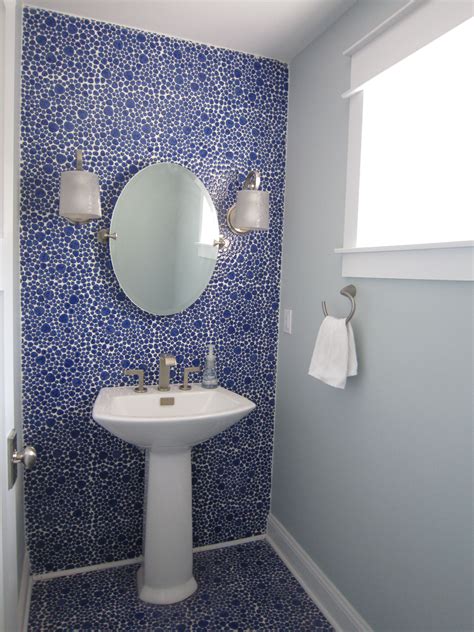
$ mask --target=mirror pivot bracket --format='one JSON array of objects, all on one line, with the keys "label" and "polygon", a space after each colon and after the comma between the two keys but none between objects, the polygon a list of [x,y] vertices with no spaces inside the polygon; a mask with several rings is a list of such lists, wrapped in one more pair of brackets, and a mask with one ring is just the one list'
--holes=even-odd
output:
[{"label": "mirror pivot bracket", "polygon": [[110,234],[109,229],[105,228],[97,232],[97,238],[100,243],[105,243],[110,239],[116,240],[117,238],[117,233],[111,233]]}]

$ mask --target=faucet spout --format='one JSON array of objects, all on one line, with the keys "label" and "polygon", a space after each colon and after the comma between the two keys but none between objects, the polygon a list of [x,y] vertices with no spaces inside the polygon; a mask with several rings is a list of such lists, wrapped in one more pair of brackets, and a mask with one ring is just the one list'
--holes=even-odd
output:
[{"label": "faucet spout", "polygon": [[170,389],[169,380],[170,382],[170,367],[175,366],[177,364],[175,356],[168,354],[162,354],[160,358],[159,383],[158,388],[159,391],[169,391]]}]

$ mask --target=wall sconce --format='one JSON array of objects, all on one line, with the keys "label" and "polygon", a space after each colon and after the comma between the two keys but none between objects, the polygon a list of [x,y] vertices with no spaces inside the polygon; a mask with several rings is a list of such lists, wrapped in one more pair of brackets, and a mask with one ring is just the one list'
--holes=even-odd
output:
[{"label": "wall sconce", "polygon": [[269,230],[269,192],[259,190],[260,182],[260,173],[253,169],[248,175],[244,182],[242,190],[238,191],[236,203],[227,211],[227,222],[228,226],[233,233],[239,235],[245,234],[251,231]]},{"label": "wall sconce", "polygon": [[77,170],[67,171],[61,173],[59,215],[74,224],[79,224],[88,222],[92,220],[101,218],[100,190],[98,176],[90,172],[83,170],[83,161],[82,150],[76,150],[76,162]]}]

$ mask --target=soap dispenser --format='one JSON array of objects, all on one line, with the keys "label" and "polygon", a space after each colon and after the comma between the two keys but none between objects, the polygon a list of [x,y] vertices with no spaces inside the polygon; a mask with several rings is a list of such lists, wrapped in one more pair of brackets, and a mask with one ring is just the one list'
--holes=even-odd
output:
[{"label": "soap dispenser", "polygon": [[218,383],[216,369],[216,357],[214,351],[214,347],[212,343],[209,346],[208,353],[206,357],[205,364],[202,381],[202,387],[209,389],[218,388]]}]

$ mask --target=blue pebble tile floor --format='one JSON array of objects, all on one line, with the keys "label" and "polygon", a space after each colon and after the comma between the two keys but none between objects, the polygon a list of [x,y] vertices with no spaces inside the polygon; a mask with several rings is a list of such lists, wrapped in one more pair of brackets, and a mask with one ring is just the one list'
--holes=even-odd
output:
[{"label": "blue pebble tile floor", "polygon": [[261,541],[195,553],[194,558],[194,572],[199,587],[195,594],[183,602],[165,606],[147,604],[139,600],[136,590],[136,564],[33,582],[28,632],[57,631],[135,631],[146,630],[156,632],[297,632],[334,631],[331,626],[275,553],[267,542]]}]

